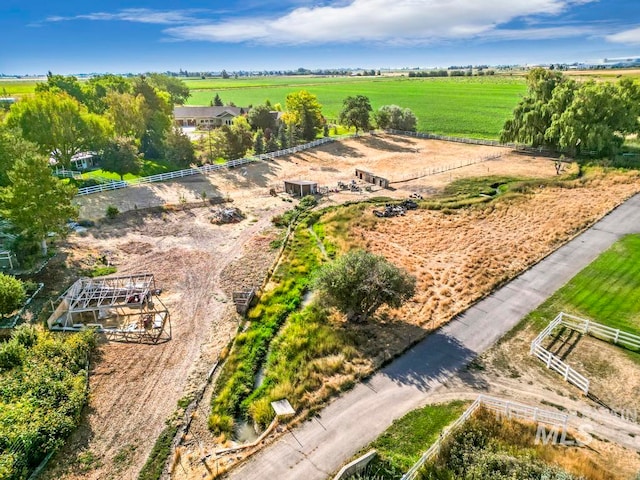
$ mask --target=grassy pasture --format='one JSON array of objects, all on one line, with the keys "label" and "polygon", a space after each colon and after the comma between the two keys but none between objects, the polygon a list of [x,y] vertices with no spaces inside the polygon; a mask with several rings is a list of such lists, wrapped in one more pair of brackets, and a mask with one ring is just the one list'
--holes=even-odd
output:
[{"label": "grassy pasture", "polygon": [[232,102],[238,105],[254,105],[262,103],[266,100],[284,105],[287,94],[298,90],[305,89],[316,95],[323,106],[323,114],[329,118],[337,118],[344,98],[351,95],[365,95],[369,97],[374,109],[387,104],[395,104],[412,109],[418,118],[418,130],[457,136],[484,138],[497,138],[504,123],[527,88],[522,77],[497,77],[421,78],[392,77],[372,78],[347,77],[329,78],[305,78],[283,83],[286,78],[228,80],[224,81],[206,80],[188,82],[193,93],[187,102],[192,105],[208,105],[217,92],[225,103]]},{"label": "grassy pasture", "polygon": [[614,328],[620,328],[635,334],[640,334],[640,235],[629,235],[620,240],[583,270],[532,313],[524,320],[533,320],[540,329],[561,311],[588,318]]},{"label": "grassy pasture", "polygon": [[35,91],[35,85],[42,80],[31,80],[33,79],[17,80],[13,79],[9,80],[0,79],[0,95],[2,95],[6,92],[7,96],[20,96],[32,93]]}]

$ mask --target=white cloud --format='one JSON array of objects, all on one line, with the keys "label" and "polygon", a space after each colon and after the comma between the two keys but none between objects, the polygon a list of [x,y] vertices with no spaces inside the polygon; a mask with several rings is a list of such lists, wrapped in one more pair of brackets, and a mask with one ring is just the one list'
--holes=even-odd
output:
[{"label": "white cloud", "polygon": [[533,16],[558,16],[574,5],[586,3],[593,0],[493,0],[489,2],[474,0],[352,0],[348,2],[332,2],[328,5],[296,8],[285,15],[273,17],[238,17],[218,22],[192,25],[187,24],[166,29],[165,33],[177,39],[219,42],[258,42],[268,44],[305,44],[357,42],[362,41],[393,44],[428,43],[436,41],[475,38],[557,38],[577,35],[589,31],[576,27],[563,32],[563,27],[553,28],[537,28],[525,30],[518,37],[518,30],[500,30],[500,26],[516,19],[523,19]]},{"label": "white cloud", "polygon": [[123,21],[141,23],[170,25],[171,24],[191,24],[200,22],[194,15],[202,11],[196,10],[176,10],[162,11],[143,8],[128,8],[114,13],[102,12],[98,12],[67,17],[61,16],[52,16],[47,18],[46,21],[51,22],[56,22],[76,20],[109,21]]},{"label": "white cloud", "polygon": [[605,37],[608,41],[616,43],[633,44],[640,44],[640,27],[631,29],[625,30]]}]

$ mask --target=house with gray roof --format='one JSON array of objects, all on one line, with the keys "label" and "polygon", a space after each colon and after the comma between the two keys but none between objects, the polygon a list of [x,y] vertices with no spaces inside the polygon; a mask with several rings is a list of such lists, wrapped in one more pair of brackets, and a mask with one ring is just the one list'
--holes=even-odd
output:
[{"label": "house with gray roof", "polygon": [[224,125],[231,125],[236,117],[248,113],[249,108],[229,106],[176,106],[174,109],[174,121],[177,126],[186,127],[202,127],[207,128],[218,127]]}]

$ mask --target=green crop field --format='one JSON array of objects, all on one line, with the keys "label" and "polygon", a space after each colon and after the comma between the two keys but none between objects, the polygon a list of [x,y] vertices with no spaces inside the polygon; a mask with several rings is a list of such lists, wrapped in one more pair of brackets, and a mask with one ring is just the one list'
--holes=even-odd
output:
[{"label": "green crop field", "polygon": [[542,328],[561,311],[590,319],[614,328],[620,328],[635,334],[640,334],[640,235],[629,235],[620,240],[588,266],[527,317],[536,322],[536,326]]},{"label": "green crop field", "polygon": [[208,105],[217,92],[225,103],[232,102],[239,106],[257,105],[267,100],[284,105],[286,94],[304,89],[316,95],[323,107],[323,113],[328,118],[337,118],[344,98],[358,94],[369,96],[374,110],[383,105],[394,104],[411,108],[418,118],[418,130],[457,136],[485,138],[497,138],[504,122],[509,116],[526,89],[523,77],[489,77],[417,78],[397,77],[373,77],[299,78],[293,77],[188,81],[192,94],[188,101],[189,105]]},{"label": "green crop field", "polygon": [[17,96],[33,93],[35,90],[35,85],[39,82],[34,79],[17,80],[15,79],[0,79],[0,95]]}]

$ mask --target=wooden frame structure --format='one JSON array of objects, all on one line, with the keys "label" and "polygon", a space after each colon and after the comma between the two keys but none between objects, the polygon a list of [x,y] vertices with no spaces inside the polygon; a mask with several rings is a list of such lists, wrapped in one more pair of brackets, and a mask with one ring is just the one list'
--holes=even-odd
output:
[{"label": "wooden frame structure", "polygon": [[57,306],[52,304],[53,312],[47,322],[50,329],[57,331],[79,331],[85,328],[94,328],[99,332],[104,333],[110,340],[131,342],[154,343],[171,340],[171,326],[169,312],[158,297],[159,291],[156,287],[153,274],[144,273],[135,275],[97,278],[80,278],[60,297]]}]

